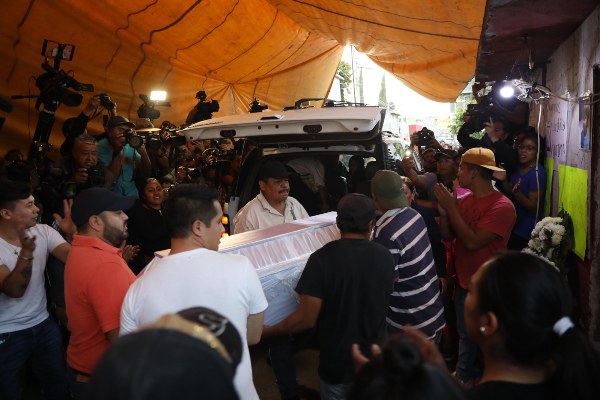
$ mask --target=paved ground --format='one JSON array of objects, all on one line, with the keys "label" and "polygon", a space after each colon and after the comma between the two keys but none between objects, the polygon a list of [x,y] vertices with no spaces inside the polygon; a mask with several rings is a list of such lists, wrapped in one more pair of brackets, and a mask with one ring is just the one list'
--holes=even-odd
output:
[{"label": "paved ground", "polygon": [[[319,387],[319,382],[317,370],[319,354],[317,350],[307,349],[298,352],[295,356],[295,360],[297,371],[297,378],[302,390],[301,395],[302,399],[315,400],[321,399],[318,393]],[[280,398],[272,368],[267,363],[267,350],[259,346],[251,347],[251,352],[254,384],[261,400],[279,400]]]}]

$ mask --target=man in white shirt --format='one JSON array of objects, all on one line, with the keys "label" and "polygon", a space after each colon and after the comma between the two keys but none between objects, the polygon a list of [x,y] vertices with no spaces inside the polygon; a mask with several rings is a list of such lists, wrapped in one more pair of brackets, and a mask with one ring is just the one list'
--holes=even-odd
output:
[{"label": "man in white shirt", "polygon": [[163,315],[192,307],[206,307],[214,310],[228,318],[240,333],[243,341],[243,354],[234,379],[236,389],[241,399],[259,399],[252,380],[252,373],[248,345],[258,343],[262,332],[263,314],[268,305],[255,269],[247,258],[239,255],[217,253],[218,247],[224,229],[221,223],[222,213],[217,191],[204,186],[183,183],[172,190],[163,211],[171,237],[171,250],[169,255],[155,258],[144,270],[126,294],[121,311],[121,334],[129,333],[148,323],[153,322]]},{"label": "man in white shirt", "polygon": [[[20,372],[27,364],[39,380],[44,391],[44,399],[64,399],[68,396],[64,355],[61,336],[58,327],[48,314],[44,281],[44,272],[49,254],[53,255],[62,262],[66,260],[70,247],[56,230],[44,224],[37,224],[40,209],[36,206],[28,184],[7,181],[2,183],[0,194],[0,399],[13,400],[19,398]],[[55,215],[63,231],[74,234],[74,227],[70,217],[70,203],[64,202],[65,219]]]},{"label": "man in white shirt", "polygon": [[308,217],[307,213],[303,206],[294,198],[289,195],[290,188],[288,178],[288,173],[285,167],[282,163],[274,161],[270,161],[263,164],[259,171],[259,181],[260,193],[252,200],[245,205],[236,215],[234,219],[234,234],[272,226]]}]

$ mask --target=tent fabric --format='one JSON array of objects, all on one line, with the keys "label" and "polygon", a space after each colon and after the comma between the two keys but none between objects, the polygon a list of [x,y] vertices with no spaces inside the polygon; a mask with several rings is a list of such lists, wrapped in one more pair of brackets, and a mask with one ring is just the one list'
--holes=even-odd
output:
[{"label": "tent fabric", "polygon": [[[220,109],[216,116],[247,112],[252,99],[256,97],[273,109],[281,109],[301,98],[326,97],[345,45],[352,45],[421,94],[436,101],[453,101],[473,75],[486,2],[478,0],[451,1],[437,0],[404,1],[362,0],[151,0],[86,2],[75,0],[30,0],[3,3],[0,34],[0,96],[6,99],[13,95],[37,95],[39,91],[33,78],[45,73],[40,66],[44,59],[41,53],[43,38],[76,45],[73,61],[63,61],[60,67],[80,82],[93,84],[96,92],[108,93],[118,105],[118,113],[134,120],[141,101],[138,96],[156,89],[167,90],[171,107],[159,107],[163,119],[180,125],[197,101],[194,96],[198,90],[205,90],[209,99],[219,100]],[[0,134],[0,149],[27,148],[39,119],[33,100],[11,100],[15,108],[10,114],[0,113],[6,120]],[[60,128],[64,120],[79,113],[91,95],[83,92],[84,98],[81,107],[59,106],[50,142],[57,147],[63,139]],[[102,129],[99,117],[89,125],[91,133],[99,133]]]}]

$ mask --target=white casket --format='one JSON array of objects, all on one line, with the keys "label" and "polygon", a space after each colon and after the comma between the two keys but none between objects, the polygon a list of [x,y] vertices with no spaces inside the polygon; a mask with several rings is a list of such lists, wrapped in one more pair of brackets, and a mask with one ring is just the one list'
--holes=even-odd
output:
[{"label": "white casket", "polygon": [[272,325],[278,323],[297,308],[299,299],[294,289],[303,270],[309,256],[328,242],[339,239],[340,233],[335,223],[336,215],[335,211],[271,227],[229,236],[222,239],[219,248],[219,252],[240,254],[248,257],[256,268],[269,305],[265,313],[264,325]]}]

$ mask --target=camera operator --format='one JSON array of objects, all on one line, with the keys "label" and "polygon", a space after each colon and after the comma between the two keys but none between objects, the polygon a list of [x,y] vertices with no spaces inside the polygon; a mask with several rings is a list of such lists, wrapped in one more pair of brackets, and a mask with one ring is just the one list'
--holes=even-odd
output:
[{"label": "camera operator", "polygon": [[136,179],[140,180],[149,175],[151,171],[151,163],[143,143],[137,149],[129,145],[126,135],[130,130],[135,128],[135,124],[131,122],[126,118],[122,116],[112,116],[108,120],[105,126],[105,132],[99,142],[99,153],[100,164],[108,168],[108,172],[114,184],[113,191],[124,196],[133,196],[139,198],[139,194],[135,182]]},{"label": "camera operator", "polygon": [[517,156],[515,151],[513,150],[511,137],[505,129],[506,123],[503,119],[497,118],[489,117],[489,121],[483,123],[485,134],[481,139],[476,139],[470,136],[469,132],[472,128],[472,120],[473,116],[466,112],[463,118],[465,122],[458,132],[458,139],[461,145],[467,148],[480,147],[490,148],[494,153],[496,164],[506,170],[509,177],[512,173],[517,163]]},{"label": "camera operator", "polygon": [[86,132],[88,122],[97,115],[99,107],[102,106],[107,110],[110,116],[116,115],[116,105],[106,94],[102,93],[100,94],[96,94],[90,98],[87,104],[80,114],[76,117],[70,118],[64,121],[62,129],[65,139],[60,148],[61,155],[66,157],[70,156],[73,148],[75,138]]},{"label": "camera operator", "polygon": [[212,118],[212,112],[218,112],[220,107],[218,101],[214,99],[209,102],[205,102],[207,97],[205,90],[201,90],[196,93],[196,98],[199,100],[197,104],[189,113],[186,119],[186,125],[190,125],[197,122],[210,119]]}]

